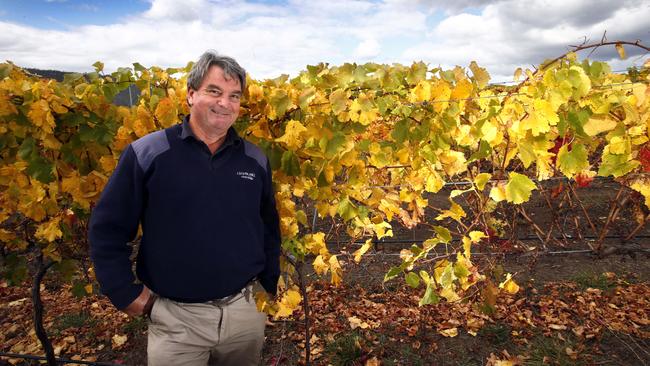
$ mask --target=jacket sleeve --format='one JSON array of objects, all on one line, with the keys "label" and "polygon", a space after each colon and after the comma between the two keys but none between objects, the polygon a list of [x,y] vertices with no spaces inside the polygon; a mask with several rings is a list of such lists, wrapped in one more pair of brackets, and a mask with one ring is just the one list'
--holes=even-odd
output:
[{"label": "jacket sleeve", "polygon": [[277,285],[280,273],[279,261],[281,237],[279,222],[279,218],[276,207],[275,197],[275,193],[273,188],[271,168],[267,160],[266,167],[266,174],[262,200],[261,209],[261,215],[264,226],[264,247],[266,258],[266,263],[265,268],[258,276],[261,284],[266,291],[271,294],[276,295],[277,291]]},{"label": "jacket sleeve", "polygon": [[128,244],[136,237],[143,204],[143,173],[138,163],[133,147],[129,145],[122,155],[116,168],[105,187],[97,204],[92,211],[89,228],[90,253],[94,266],[94,270],[102,292],[107,295],[113,304],[120,310],[124,309],[139,295],[143,288],[142,284],[136,284],[131,262],[132,246]]}]

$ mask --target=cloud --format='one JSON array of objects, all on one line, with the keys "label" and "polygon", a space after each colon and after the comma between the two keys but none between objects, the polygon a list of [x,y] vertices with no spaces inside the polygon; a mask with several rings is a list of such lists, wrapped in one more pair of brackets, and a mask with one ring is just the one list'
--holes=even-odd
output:
[{"label": "cloud", "polygon": [[77,8],[82,11],[97,12],[100,10],[97,6],[86,3],[82,3],[78,5]]},{"label": "cloud", "polygon": [[[402,58],[421,59],[448,67],[456,65],[467,66],[473,59],[486,68],[498,79],[510,79],[513,71],[518,67],[531,67],[567,52],[570,45],[580,44],[586,40],[590,43],[599,41],[606,30],[609,40],[648,40],[650,36],[646,21],[650,18],[650,3],[632,0],[619,2],[575,0],[571,1],[549,0],[542,2],[522,2],[515,0],[507,0],[488,5],[478,15],[465,13],[452,15],[443,20],[427,35],[427,40],[405,50]],[[603,47],[591,57],[614,62],[618,56],[613,47]],[[640,55],[640,50],[629,47],[628,52],[632,55]]]},{"label": "cloud", "polygon": [[360,43],[357,47],[354,52],[355,57],[364,60],[371,59],[379,55],[381,49],[379,43],[374,39],[366,39]]},{"label": "cloud", "polygon": [[[603,1],[599,0],[552,0],[523,2],[516,0],[483,1],[479,0],[444,1],[374,0],[291,0],[281,3],[246,0],[150,0],[150,7],[142,13],[128,15],[109,25],[68,26],[63,30],[46,30],[0,20],[0,60],[10,60],[22,66],[71,71],[89,71],[95,61],[102,60],[109,71],[137,62],[165,67],[183,66],[209,48],[234,57],[257,79],[276,77],[283,73],[295,75],[308,64],[376,61],[388,63],[398,62],[406,64],[420,60],[445,67],[464,66],[475,60],[495,77],[509,78],[517,67],[541,63],[546,58],[554,57],[567,51],[568,45],[582,42],[586,36],[591,41],[599,41],[605,29],[609,39],[646,40],[650,38],[647,22],[650,17],[650,3],[640,0]],[[593,57],[616,61],[616,51],[610,47],[598,50]],[[627,48],[631,61],[640,55],[639,51]]]}]

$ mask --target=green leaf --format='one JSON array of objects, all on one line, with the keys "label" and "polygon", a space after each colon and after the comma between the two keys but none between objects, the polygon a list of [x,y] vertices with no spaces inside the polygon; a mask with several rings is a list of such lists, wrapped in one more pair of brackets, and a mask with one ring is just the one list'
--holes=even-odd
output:
[{"label": "green leaf", "polygon": [[275,111],[275,119],[282,117],[284,115],[291,104],[291,100],[284,89],[275,89],[270,96],[269,100],[269,104],[272,106]]},{"label": "green leaf", "polygon": [[457,261],[454,265],[454,275],[458,278],[465,278],[469,276],[470,272],[465,265]]},{"label": "green leaf", "polygon": [[436,304],[440,301],[440,297],[438,295],[435,290],[434,284],[430,283],[426,288],[425,292],[423,296],[420,300],[419,302],[419,306],[421,306],[429,304],[435,305]]},{"label": "green leaf", "polygon": [[9,254],[5,259],[4,268],[0,267],[3,278],[7,279],[8,283],[13,286],[18,286],[27,278],[28,274],[27,262],[25,258],[21,256],[14,254]]},{"label": "green leaf", "polygon": [[137,72],[142,72],[146,70],[146,68],[142,65],[141,64],[136,62],[137,63],[133,63],[134,69]]},{"label": "green leaf", "polygon": [[0,63],[0,80],[1,80],[7,77],[10,73],[13,68],[14,67],[10,64],[6,63]]},{"label": "green leaf", "polygon": [[408,120],[404,119],[399,121],[394,125],[393,130],[391,134],[392,138],[399,144],[403,143],[408,137],[409,131],[409,124]]},{"label": "green leaf", "polygon": [[509,175],[509,180],[505,187],[506,193],[506,200],[513,203],[518,204],[528,201],[531,194],[532,190],[536,189],[536,185],[529,178],[524,175],[515,172],[511,172]]},{"label": "green leaf", "polygon": [[29,138],[24,139],[17,153],[20,158],[24,160],[27,160],[32,154],[36,149],[35,140],[31,137],[27,137]]},{"label": "green leaf", "polygon": [[346,93],[343,89],[338,89],[334,91],[329,95],[329,99],[331,106],[333,114],[338,114],[346,110],[348,97]]},{"label": "green leaf", "polygon": [[598,176],[610,176],[619,177],[624,175],[632,171],[640,164],[639,161],[631,160],[629,154],[608,154],[603,154],[601,163],[598,172]]},{"label": "green leaf", "polygon": [[452,237],[450,230],[444,227],[440,226],[435,226],[433,227],[436,232],[438,236],[443,242],[447,243],[451,241]]},{"label": "green leaf", "polygon": [[405,280],[408,285],[413,288],[418,288],[420,284],[420,279],[418,275],[414,272],[408,272],[405,276]]},{"label": "green leaf", "polygon": [[44,158],[39,155],[33,155],[29,160],[27,169],[26,170],[29,175],[42,183],[51,183],[55,178],[53,173],[53,169],[54,165],[48,160]]},{"label": "green leaf", "polygon": [[310,87],[302,91],[299,97],[299,105],[302,110],[304,110],[308,109],[309,105],[309,104],[316,94],[316,88],[314,87]]},{"label": "green leaf", "polygon": [[285,151],[282,156],[281,161],[281,169],[289,176],[299,176],[301,171],[300,168],[300,164],[298,159],[294,153],[290,151]]},{"label": "green leaf", "polygon": [[346,142],[346,138],[344,134],[340,132],[336,132],[331,139],[327,140],[327,146],[325,152],[326,157],[329,159],[336,155],[338,151]]},{"label": "green leaf", "polygon": [[384,277],[384,282],[386,282],[394,278],[402,272],[402,268],[400,267],[391,267]]},{"label": "green leaf", "polygon": [[445,268],[442,273],[440,279],[440,285],[443,287],[447,287],[451,285],[456,278],[454,274],[454,267],[452,263],[449,263]]},{"label": "green leaf", "polygon": [[[53,266],[53,270],[59,272],[62,279],[66,282],[71,282],[75,273],[77,272],[78,265],[76,261],[71,259],[63,259],[62,261],[58,262]],[[82,287],[83,289],[83,284]]]},{"label": "green leaf", "polygon": [[75,281],[71,289],[72,294],[76,297],[78,298],[82,298],[89,295],[86,291],[85,289],[85,285],[83,282],[79,281]]},{"label": "green leaf", "polygon": [[92,67],[93,65],[95,69],[98,73],[102,71],[103,71],[104,67],[104,63],[98,61],[92,64]]},{"label": "green leaf", "polygon": [[568,152],[568,144],[564,144],[559,150],[557,159],[560,171],[570,178],[574,175],[588,168],[589,164],[587,153],[583,144],[572,145],[572,150]]},{"label": "green leaf", "polygon": [[344,197],[339,203],[337,207],[337,214],[346,221],[350,220],[357,216],[356,206],[350,201],[348,197]]},{"label": "green leaf", "polygon": [[473,153],[470,157],[468,161],[468,163],[470,163],[474,161],[483,159],[489,156],[492,149],[489,144],[489,143],[481,139],[478,150]]}]

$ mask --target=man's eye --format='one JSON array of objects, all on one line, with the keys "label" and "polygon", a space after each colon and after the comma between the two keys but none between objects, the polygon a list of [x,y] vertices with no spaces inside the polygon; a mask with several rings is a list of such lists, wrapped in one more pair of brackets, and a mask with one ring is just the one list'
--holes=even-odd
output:
[{"label": "man's eye", "polygon": [[214,89],[210,89],[206,90],[206,93],[210,95],[211,96],[219,96],[220,94],[220,92],[218,90]]}]

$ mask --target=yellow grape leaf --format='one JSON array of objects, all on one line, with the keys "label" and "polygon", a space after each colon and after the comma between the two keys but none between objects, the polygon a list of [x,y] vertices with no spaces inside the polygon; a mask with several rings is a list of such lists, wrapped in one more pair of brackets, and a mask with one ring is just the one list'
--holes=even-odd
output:
[{"label": "yellow grape leaf", "polygon": [[640,193],[644,196],[645,204],[649,209],[650,207],[650,180],[644,179],[638,179],[631,184],[630,187],[631,188]]},{"label": "yellow grape leaf", "polygon": [[102,169],[105,173],[109,173],[109,174],[113,172],[116,166],[117,162],[115,158],[111,155],[103,155],[99,160]]},{"label": "yellow grape leaf", "polygon": [[464,153],[459,151],[450,150],[446,150],[439,155],[439,159],[442,164],[444,170],[447,175],[452,176],[467,170],[467,162]]},{"label": "yellow grape leaf", "polygon": [[621,43],[617,43],[615,46],[616,50],[618,53],[620,58],[624,60],[625,59],[627,58],[626,55],[624,47]]},{"label": "yellow grape leaf", "polygon": [[54,128],[56,125],[48,104],[46,100],[41,99],[31,104],[30,109],[28,113],[29,118],[35,126],[41,127],[42,130],[47,133],[52,133]]},{"label": "yellow grape leaf", "polygon": [[16,237],[14,233],[5,229],[0,229],[0,242],[9,242],[15,239]]},{"label": "yellow grape leaf", "polygon": [[92,284],[88,284],[84,286],[84,290],[85,290],[87,294],[92,294],[93,292],[93,288]]},{"label": "yellow grape leaf", "polygon": [[589,168],[588,154],[584,145],[581,144],[573,145],[571,152],[568,149],[568,144],[564,144],[560,149],[557,156],[557,161],[560,171],[570,178],[575,174]]},{"label": "yellow grape leaf", "polygon": [[62,258],[59,252],[58,252],[56,243],[52,242],[50,242],[46,247],[42,249],[42,252],[44,257],[49,258],[56,262],[61,262]]},{"label": "yellow grape leaf", "polygon": [[286,317],[292,314],[299,306],[302,299],[300,293],[293,289],[288,289],[283,295],[278,305],[278,309],[274,317],[276,319],[282,317]]},{"label": "yellow grape leaf", "polygon": [[481,132],[482,134],[481,139],[489,143],[493,147],[497,145],[501,142],[503,138],[503,134],[499,130],[499,126],[494,122],[488,119],[481,128]]},{"label": "yellow grape leaf", "polygon": [[412,89],[409,97],[409,101],[413,103],[420,103],[425,101],[429,101],[432,97],[432,87],[430,82],[423,80],[418,83],[415,88]]},{"label": "yellow grape leaf", "polygon": [[361,257],[372,247],[373,243],[372,244],[372,239],[368,239],[361,247],[361,248],[354,252],[354,260],[357,264],[361,261]]},{"label": "yellow grape leaf", "polygon": [[512,279],[512,274],[508,273],[506,276],[506,280],[499,284],[499,288],[503,289],[507,292],[511,294],[516,294],[519,290],[519,286]]},{"label": "yellow grape leaf", "polygon": [[529,111],[529,115],[522,121],[522,126],[525,129],[530,130],[534,137],[550,131],[550,125],[556,125],[559,120],[559,116],[548,101],[540,99],[535,99],[533,105],[533,110]]},{"label": "yellow grape leaf", "polygon": [[250,83],[247,88],[248,90],[248,101],[251,102],[258,102],[262,100],[264,96],[263,87],[256,84]]},{"label": "yellow grape leaf", "polygon": [[154,114],[160,124],[164,129],[178,123],[178,111],[175,105],[169,97],[164,97],[157,105]]},{"label": "yellow grape leaf", "polygon": [[523,72],[521,68],[517,68],[514,73],[514,74],[513,78],[515,82],[518,82],[522,75],[522,71]]},{"label": "yellow grape leaf", "polygon": [[461,299],[460,298],[460,297],[454,289],[452,284],[449,286],[445,287],[440,291],[440,295],[444,298],[449,302],[455,302]]},{"label": "yellow grape leaf", "polygon": [[1,94],[0,95],[0,117],[6,115],[17,114],[18,112],[16,108],[13,103],[11,103],[8,96]]},{"label": "yellow grape leaf", "polygon": [[349,96],[343,89],[338,89],[334,91],[329,95],[329,101],[331,105],[332,112],[337,115],[343,112],[347,109],[347,104]]},{"label": "yellow grape leaf", "polygon": [[463,247],[463,253],[466,258],[469,259],[471,258],[471,248],[472,240],[464,236],[462,239]]},{"label": "yellow grape leaf", "polygon": [[453,219],[459,222],[461,221],[461,218],[466,216],[466,214],[462,207],[450,199],[451,205],[450,209],[446,210],[441,210],[441,212],[436,218],[436,220],[442,220],[448,217]]},{"label": "yellow grape leaf", "polygon": [[519,204],[528,201],[531,194],[532,190],[536,189],[536,184],[526,176],[515,172],[509,172],[509,180],[505,187],[505,197],[507,201],[512,203]]},{"label": "yellow grape leaf", "polygon": [[506,199],[506,197],[505,184],[501,183],[494,185],[490,191],[489,197],[493,200],[497,202],[500,202]]},{"label": "yellow grape leaf", "polygon": [[373,224],[372,227],[377,239],[381,239],[385,237],[392,237],[393,233],[392,228],[390,224],[384,221],[379,222],[381,223]]},{"label": "yellow grape leaf", "polygon": [[453,328],[441,330],[438,332],[442,335],[446,337],[455,337],[458,335],[458,331],[457,327],[455,327]]},{"label": "yellow grape leaf", "polygon": [[451,191],[449,196],[450,198],[454,198],[468,192],[474,191],[476,190],[472,187],[464,190],[457,190],[459,189],[453,190]]},{"label": "yellow grape leaf", "polygon": [[444,186],[444,182],[439,173],[433,170],[428,170],[427,168],[428,172],[425,181],[425,190],[428,192],[436,193]]},{"label": "yellow grape leaf", "polygon": [[271,309],[270,310],[271,305],[270,301],[271,301],[267,292],[262,290],[258,291],[255,291],[254,296],[258,312],[266,312],[270,314],[271,315],[274,315],[274,310],[272,314],[270,313]]},{"label": "yellow grape leaf", "polygon": [[474,61],[472,61],[469,67],[473,74],[474,78],[477,82],[479,88],[482,89],[487,85],[490,79],[490,76],[486,69],[478,66],[478,64]]},{"label": "yellow grape leaf", "polygon": [[482,191],[485,187],[485,186],[492,176],[490,173],[479,173],[474,179],[474,183],[479,190]]},{"label": "yellow grape leaf", "polygon": [[323,258],[323,255],[318,255],[314,260],[313,265],[315,272],[320,275],[324,275],[328,272],[329,268],[329,267],[325,262]]},{"label": "yellow grape leaf", "polygon": [[305,236],[305,247],[310,253],[315,254],[320,254],[327,253],[327,249],[325,241],[325,235],[322,231],[317,233],[311,234]]},{"label": "yellow grape leaf", "polygon": [[37,226],[37,229],[35,234],[36,238],[43,240],[47,242],[52,242],[62,237],[63,233],[60,229],[59,224],[61,217],[55,217],[48,221]]},{"label": "yellow grape leaf", "polygon": [[451,94],[450,99],[453,100],[461,100],[469,98],[473,89],[473,86],[470,80],[464,78],[459,80],[456,85]]},{"label": "yellow grape leaf", "polygon": [[486,238],[487,236],[484,232],[480,231],[471,231],[469,234],[470,240],[471,238],[472,243],[479,243],[482,238]]},{"label": "yellow grape leaf", "polygon": [[336,257],[336,255],[334,255],[330,257],[329,261],[331,272],[331,277],[332,275],[331,282],[336,286],[337,286],[341,283],[342,279],[342,269]]},{"label": "yellow grape leaf", "polygon": [[449,102],[451,94],[451,89],[448,83],[443,80],[438,80],[433,86],[431,91],[433,98],[433,105],[434,111],[438,113],[442,113],[449,106]]},{"label": "yellow grape leaf", "polygon": [[288,121],[286,126],[284,135],[274,141],[284,143],[288,147],[293,150],[297,150],[303,145],[304,141],[304,133],[308,130],[299,121],[293,120]]},{"label": "yellow grape leaf", "polygon": [[610,154],[622,154],[629,153],[631,146],[629,138],[624,138],[619,136],[615,136],[611,138],[608,146]]},{"label": "yellow grape leaf", "polygon": [[607,115],[594,115],[589,118],[589,120],[584,124],[583,129],[586,134],[590,136],[595,136],[603,132],[609,131],[615,128],[617,124],[614,120],[610,119]]}]

